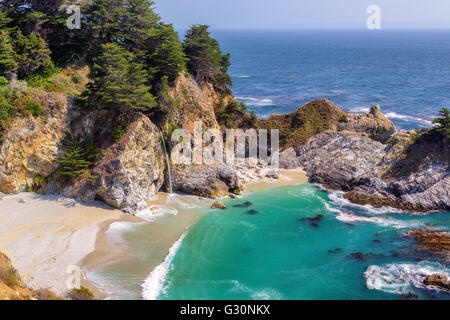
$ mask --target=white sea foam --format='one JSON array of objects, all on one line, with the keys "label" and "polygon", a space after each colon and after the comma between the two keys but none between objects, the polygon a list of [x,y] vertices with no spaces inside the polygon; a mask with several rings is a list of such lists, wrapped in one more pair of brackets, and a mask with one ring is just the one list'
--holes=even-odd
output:
[{"label": "white sea foam", "polygon": [[169,206],[161,205],[154,205],[136,213],[136,216],[146,221],[151,222],[152,222],[164,216],[169,215],[177,215],[178,213],[177,209],[174,208]]},{"label": "white sea foam", "polygon": [[232,285],[233,285],[231,289],[229,290],[230,292],[241,293],[245,293],[249,294],[252,299],[255,300],[281,300],[282,298],[282,294],[276,290],[272,288],[268,287],[259,289],[254,289],[247,286],[236,280],[231,280]]},{"label": "white sea foam", "polygon": [[365,272],[364,275],[366,279],[367,288],[371,290],[378,290],[395,294],[404,294],[409,291],[410,287],[425,288],[439,291],[440,289],[436,287],[428,287],[423,284],[423,280],[429,275],[438,273],[449,276],[448,269],[438,263],[423,262],[416,264],[388,264],[384,266],[379,266],[373,265],[368,267]]},{"label": "white sea foam", "polygon": [[425,124],[429,125],[433,124],[431,123],[433,122],[422,117],[399,114],[395,112],[389,112],[385,114],[386,117],[390,119],[400,119],[406,121],[416,121],[421,122]]},{"label": "white sea foam", "polygon": [[322,199],[324,205],[328,211],[338,213],[336,217],[337,220],[347,223],[358,222],[365,222],[378,224],[382,226],[387,226],[399,229],[422,226],[424,224],[419,220],[402,221],[386,216],[381,216],[381,214],[385,214],[397,212],[395,209],[385,208],[378,209],[368,205],[363,206],[350,203],[350,202],[342,197],[343,192],[335,191],[330,192],[329,199],[337,205],[342,205],[354,207],[364,210],[370,215],[368,216],[358,215],[332,206]]},{"label": "white sea foam", "polygon": [[329,198],[332,202],[337,204],[363,209],[373,214],[378,214],[401,213],[406,213],[408,212],[402,210],[390,207],[386,207],[376,208],[370,205],[360,205],[352,203],[348,200],[343,197],[344,193],[346,192],[338,191],[328,191],[329,197]]},{"label": "white sea foam", "polygon": [[142,295],[145,300],[157,300],[160,295],[166,291],[164,285],[168,273],[171,269],[173,260],[185,237],[185,232],[179,240],[174,243],[170,249],[169,252],[164,261],[153,270],[142,285],[143,288]]},{"label": "white sea foam", "polygon": [[247,104],[251,106],[266,106],[271,105],[273,104],[273,100],[267,98],[263,98],[245,97],[236,97],[236,99],[244,101]]},{"label": "white sea foam", "polygon": [[240,78],[252,78],[252,76],[250,75],[243,75],[239,76],[236,77]]}]

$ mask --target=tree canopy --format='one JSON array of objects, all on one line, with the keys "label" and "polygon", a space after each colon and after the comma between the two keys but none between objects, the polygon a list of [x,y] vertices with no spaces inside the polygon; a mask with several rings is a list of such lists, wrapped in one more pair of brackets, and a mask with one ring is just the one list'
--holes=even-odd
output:
[{"label": "tree canopy", "polygon": [[190,73],[194,75],[199,82],[212,82],[216,87],[216,88],[224,90],[227,85],[232,85],[231,77],[227,73],[228,68],[230,65],[230,54],[223,54],[217,41],[210,36],[209,27],[205,25],[195,25],[187,32],[183,47],[188,60],[187,66]]},{"label": "tree canopy", "polygon": [[171,24],[165,24],[153,10],[154,3],[149,0],[93,0],[81,2],[81,29],[69,29],[66,24],[69,16],[66,12],[66,7],[72,2],[64,0],[0,0],[0,76],[6,77],[12,73],[17,73],[19,79],[27,79],[35,76],[48,74],[54,67],[64,67],[76,63],[90,65],[92,82],[86,93],[88,102],[103,101],[104,107],[146,110],[155,106],[154,97],[165,96],[158,91],[168,89],[181,72],[190,72],[199,83],[212,82],[217,89],[226,90],[232,79],[226,74],[230,63],[230,56],[222,53],[218,42],[210,36],[207,26],[194,26],[187,32],[186,39],[183,43]]},{"label": "tree canopy", "polygon": [[450,138],[450,111],[446,108],[442,108],[439,112],[439,117],[435,118],[433,121],[434,124],[437,124],[437,127],[433,130],[435,131],[443,134]]}]

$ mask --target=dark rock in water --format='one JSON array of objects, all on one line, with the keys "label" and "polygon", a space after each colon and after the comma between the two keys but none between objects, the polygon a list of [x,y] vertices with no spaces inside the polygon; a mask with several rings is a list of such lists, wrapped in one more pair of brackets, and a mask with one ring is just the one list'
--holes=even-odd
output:
[{"label": "dark rock in water", "polygon": [[327,251],[331,254],[332,253],[340,252],[342,250],[339,248],[337,248],[333,250],[329,250]]},{"label": "dark rock in water", "polygon": [[448,281],[448,278],[444,275],[438,274],[434,274],[429,276],[428,276],[424,279],[423,283],[428,286],[434,286],[447,291],[450,291],[450,281]]},{"label": "dark rock in water", "polygon": [[323,216],[324,215],[320,214],[314,217],[304,218],[300,219],[303,221],[316,222],[320,222],[322,220]]},{"label": "dark rock in water", "polygon": [[355,225],[351,223],[346,223],[346,225],[350,227],[354,227]]},{"label": "dark rock in water", "polygon": [[376,235],[374,236],[380,236],[384,234],[380,232],[378,232],[374,234]]},{"label": "dark rock in water", "polygon": [[254,210],[250,210],[246,212],[246,214],[253,215],[255,215],[259,213],[258,211]]},{"label": "dark rock in water", "polygon": [[421,229],[414,229],[404,233],[404,236],[408,238],[412,238],[416,241],[415,246],[418,251],[422,252],[443,258],[444,263],[450,263],[450,232]]},{"label": "dark rock in water", "polygon": [[233,207],[238,208],[247,208],[253,205],[252,204],[252,203],[248,201],[246,202],[245,202],[242,204],[238,204],[233,206]]},{"label": "dark rock in water", "polygon": [[355,252],[357,253],[351,253],[349,256],[354,259],[362,261],[366,261],[367,255],[364,254],[360,252]]},{"label": "dark rock in water", "polygon": [[383,242],[382,241],[378,239],[374,239],[373,242],[379,243]]},{"label": "dark rock in water", "polygon": [[313,227],[317,228],[320,226],[316,223],[311,223],[310,225]]},{"label": "dark rock in water", "polygon": [[394,250],[392,250],[391,253],[393,257],[399,257],[402,255],[400,253]]},{"label": "dark rock in water", "polygon": [[402,295],[401,298],[403,300],[412,300],[419,299],[419,295],[415,293],[411,292],[410,292],[406,295]]}]

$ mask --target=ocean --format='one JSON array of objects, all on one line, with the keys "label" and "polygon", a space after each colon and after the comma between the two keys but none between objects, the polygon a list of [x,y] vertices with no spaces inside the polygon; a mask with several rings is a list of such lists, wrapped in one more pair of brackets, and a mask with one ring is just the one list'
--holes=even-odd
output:
[{"label": "ocean", "polygon": [[[421,282],[423,275],[438,273],[450,276],[450,267],[435,257],[417,254],[411,241],[403,236],[404,231],[419,227],[450,231],[449,212],[424,214],[407,213],[388,208],[378,209],[348,203],[339,192],[327,192],[312,183],[250,193],[239,199],[224,200],[228,209],[221,211],[194,205],[173,210],[171,202],[161,208],[159,217],[138,225],[115,225],[109,232],[128,249],[128,256],[91,273],[89,279],[108,291],[110,299],[390,299],[399,299],[410,292],[418,294],[421,299],[450,299],[450,295],[442,291],[425,289]],[[428,128],[441,107],[450,106],[450,31],[316,31],[262,32],[215,31],[212,35],[219,40],[224,51],[232,54],[231,74],[234,81],[233,93],[259,116],[266,117],[271,114],[292,112],[314,98],[327,98],[348,112],[366,112],[374,102],[380,104],[384,113],[401,129]],[[169,247],[160,244],[170,234],[176,234]],[[189,221],[187,229],[179,219]]]},{"label": "ocean", "polygon": [[211,33],[218,39],[224,52],[231,53],[231,64],[230,73],[234,82],[233,91],[238,100],[246,103],[258,116],[267,117],[274,113],[290,113],[315,98],[328,98],[347,112],[362,113],[368,111],[372,104],[377,103],[381,105],[383,113],[397,125],[398,129],[413,129],[431,126],[431,122],[441,108],[450,106],[450,31],[371,31],[367,30],[355,31],[216,31]]}]

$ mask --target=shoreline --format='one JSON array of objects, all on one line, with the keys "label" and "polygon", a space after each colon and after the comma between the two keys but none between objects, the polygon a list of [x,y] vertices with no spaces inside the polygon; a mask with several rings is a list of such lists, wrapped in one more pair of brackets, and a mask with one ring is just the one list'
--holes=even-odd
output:
[{"label": "shoreline", "polygon": [[[157,253],[149,268],[153,269],[163,262],[172,246],[184,232],[194,225],[202,215],[207,212],[214,200],[190,195],[177,194],[173,197],[165,193],[159,193],[148,203],[149,208],[158,208],[145,214],[128,215],[101,202],[87,204],[71,199],[57,196],[41,195],[33,193],[21,193],[14,195],[6,195],[1,198],[0,223],[0,250],[10,257],[15,267],[29,286],[36,289],[49,288],[62,297],[67,291],[66,282],[70,276],[67,272],[67,268],[72,265],[79,266],[82,274],[81,285],[89,289],[98,300],[108,298],[107,290],[101,284],[94,281],[87,275],[111,264],[118,264],[127,257],[131,250],[121,237],[124,230],[142,225],[149,229],[149,233],[160,239],[155,243]],[[245,183],[242,196],[255,192],[291,185],[307,183],[307,175],[300,169],[280,170],[279,179],[262,179]],[[159,209],[175,208],[179,214],[158,213]],[[166,218],[169,222],[163,229],[155,222]],[[116,222],[117,230],[111,230]]]},{"label": "shoreline", "polygon": [[[99,232],[96,244],[97,249],[84,259],[82,263],[83,267],[90,272],[96,273],[105,268],[117,270],[124,268],[134,269],[146,278],[150,276],[151,272],[164,263],[174,244],[207,213],[215,199],[202,198],[195,196],[175,193],[173,199],[166,193],[159,193],[147,204],[151,206],[165,206],[175,208],[179,213],[175,215],[167,214],[150,221],[136,217],[128,221],[121,221],[125,223],[122,227],[118,226],[119,234],[112,234],[108,232],[115,221],[111,222]],[[135,253],[120,238],[129,230],[128,226],[142,228],[159,240],[149,239],[149,245],[153,252],[154,257],[148,263],[143,271],[144,266],[129,266],[120,260]],[[281,169],[279,179],[260,179],[244,183],[242,197],[252,193],[292,185],[297,185],[307,183],[308,179],[304,171],[300,168],[291,170]],[[94,287],[93,292],[101,298],[108,297],[108,292],[108,285],[92,279],[86,282]],[[190,203],[198,208],[183,208],[179,203]],[[156,246],[153,242],[157,242]]]}]

